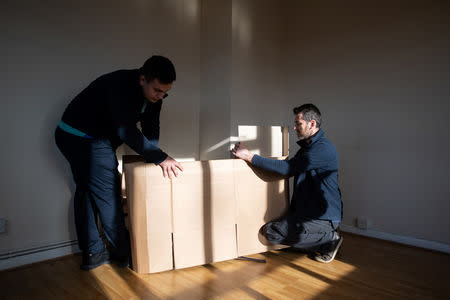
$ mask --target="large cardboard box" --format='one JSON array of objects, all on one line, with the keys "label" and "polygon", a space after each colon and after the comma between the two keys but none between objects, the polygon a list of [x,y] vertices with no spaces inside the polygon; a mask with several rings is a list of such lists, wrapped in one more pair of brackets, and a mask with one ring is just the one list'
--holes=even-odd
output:
[{"label": "large cardboard box", "polygon": [[163,271],[172,269],[173,265],[172,248],[172,232],[171,183],[169,179],[163,177],[159,168],[152,167],[144,162],[135,162],[126,164],[126,198],[128,210],[128,220],[132,253],[133,269],[139,273],[149,273]]},{"label": "large cardboard box", "polygon": [[151,273],[178,268],[182,268],[235,258],[239,256],[263,252],[275,246],[266,245],[259,235],[260,226],[280,216],[288,207],[288,193],[286,180],[278,175],[255,168],[238,159],[187,162],[183,162],[184,171],[181,176],[171,179],[163,178],[160,167],[142,162],[124,163],[124,171],[133,262],[133,269],[140,273]]},{"label": "large cardboard box", "polygon": [[211,161],[202,161],[183,163],[184,171],[182,175],[172,180],[173,198],[173,216],[174,268],[188,267],[218,261],[231,259],[237,256],[235,227],[236,219],[236,203],[234,195],[233,164],[228,160],[215,160]]},{"label": "large cardboard box", "polygon": [[289,194],[288,190],[289,186],[288,180],[277,174],[265,171],[248,164],[241,160],[233,160],[236,195],[236,221],[237,231],[238,255],[241,256],[264,252],[268,250],[280,248],[279,246],[273,246],[268,243],[263,236],[259,234],[259,230],[264,224],[281,216],[286,210],[289,204]]}]

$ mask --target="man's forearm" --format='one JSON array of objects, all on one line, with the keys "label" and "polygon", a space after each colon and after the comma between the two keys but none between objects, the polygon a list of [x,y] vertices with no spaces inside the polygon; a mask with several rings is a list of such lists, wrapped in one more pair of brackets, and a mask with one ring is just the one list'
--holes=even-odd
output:
[{"label": "man's forearm", "polygon": [[289,175],[291,170],[290,166],[288,162],[284,160],[279,160],[270,158],[266,158],[258,155],[252,155],[252,159],[251,163],[256,166],[264,169],[270,171],[278,173],[282,175]]}]

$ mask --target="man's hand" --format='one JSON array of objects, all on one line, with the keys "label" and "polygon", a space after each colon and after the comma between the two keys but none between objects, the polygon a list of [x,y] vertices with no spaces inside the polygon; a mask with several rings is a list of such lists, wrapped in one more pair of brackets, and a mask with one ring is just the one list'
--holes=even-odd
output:
[{"label": "man's hand", "polygon": [[237,143],[236,143],[234,148],[231,150],[232,154],[238,158],[242,159],[250,163],[251,163],[254,154],[250,153],[246,147],[242,144],[239,142]]},{"label": "man's hand", "polygon": [[176,177],[178,176],[178,172],[177,168],[182,171],[183,171],[183,169],[182,165],[171,157],[170,156],[166,156],[168,157],[162,162],[158,165],[162,168],[163,174],[163,176],[166,177],[168,176],[171,180],[172,176],[172,172]]}]

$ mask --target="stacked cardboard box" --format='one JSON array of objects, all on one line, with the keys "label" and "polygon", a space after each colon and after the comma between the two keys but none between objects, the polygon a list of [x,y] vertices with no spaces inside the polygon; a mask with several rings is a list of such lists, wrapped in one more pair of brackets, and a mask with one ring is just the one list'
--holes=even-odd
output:
[{"label": "stacked cardboard box", "polygon": [[128,162],[124,159],[124,170],[133,262],[133,269],[140,273],[150,273],[205,264],[235,258],[240,256],[263,252],[275,248],[267,244],[259,234],[260,227],[267,222],[281,216],[288,206],[288,196],[287,181],[278,175],[257,169],[238,159],[183,162],[184,171],[181,176],[171,179],[163,177],[160,167],[140,161]]}]

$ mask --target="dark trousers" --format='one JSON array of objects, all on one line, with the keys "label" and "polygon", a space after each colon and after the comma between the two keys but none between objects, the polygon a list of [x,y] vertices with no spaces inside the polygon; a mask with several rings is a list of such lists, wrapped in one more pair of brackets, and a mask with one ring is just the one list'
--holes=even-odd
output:
[{"label": "dark trousers", "polygon": [[301,249],[308,251],[320,251],[332,247],[335,242],[339,237],[337,231],[339,223],[334,223],[328,220],[310,219],[302,218],[292,214],[288,214],[274,221],[266,223],[261,229],[261,232],[270,243],[275,244],[280,244],[290,246],[294,248]]},{"label": "dark trousers", "polygon": [[102,252],[105,246],[97,228],[96,216],[98,215],[106,237],[113,247],[114,254],[118,256],[129,256],[130,250],[129,235],[124,223],[124,218],[121,201],[121,192],[120,175],[117,169],[118,164],[114,149],[108,139],[91,139],[79,137],[63,131],[58,127],[55,132],[55,140],[58,147],[70,164],[76,187],[74,198],[74,207],[76,230],[80,249],[85,253],[94,254]]}]

